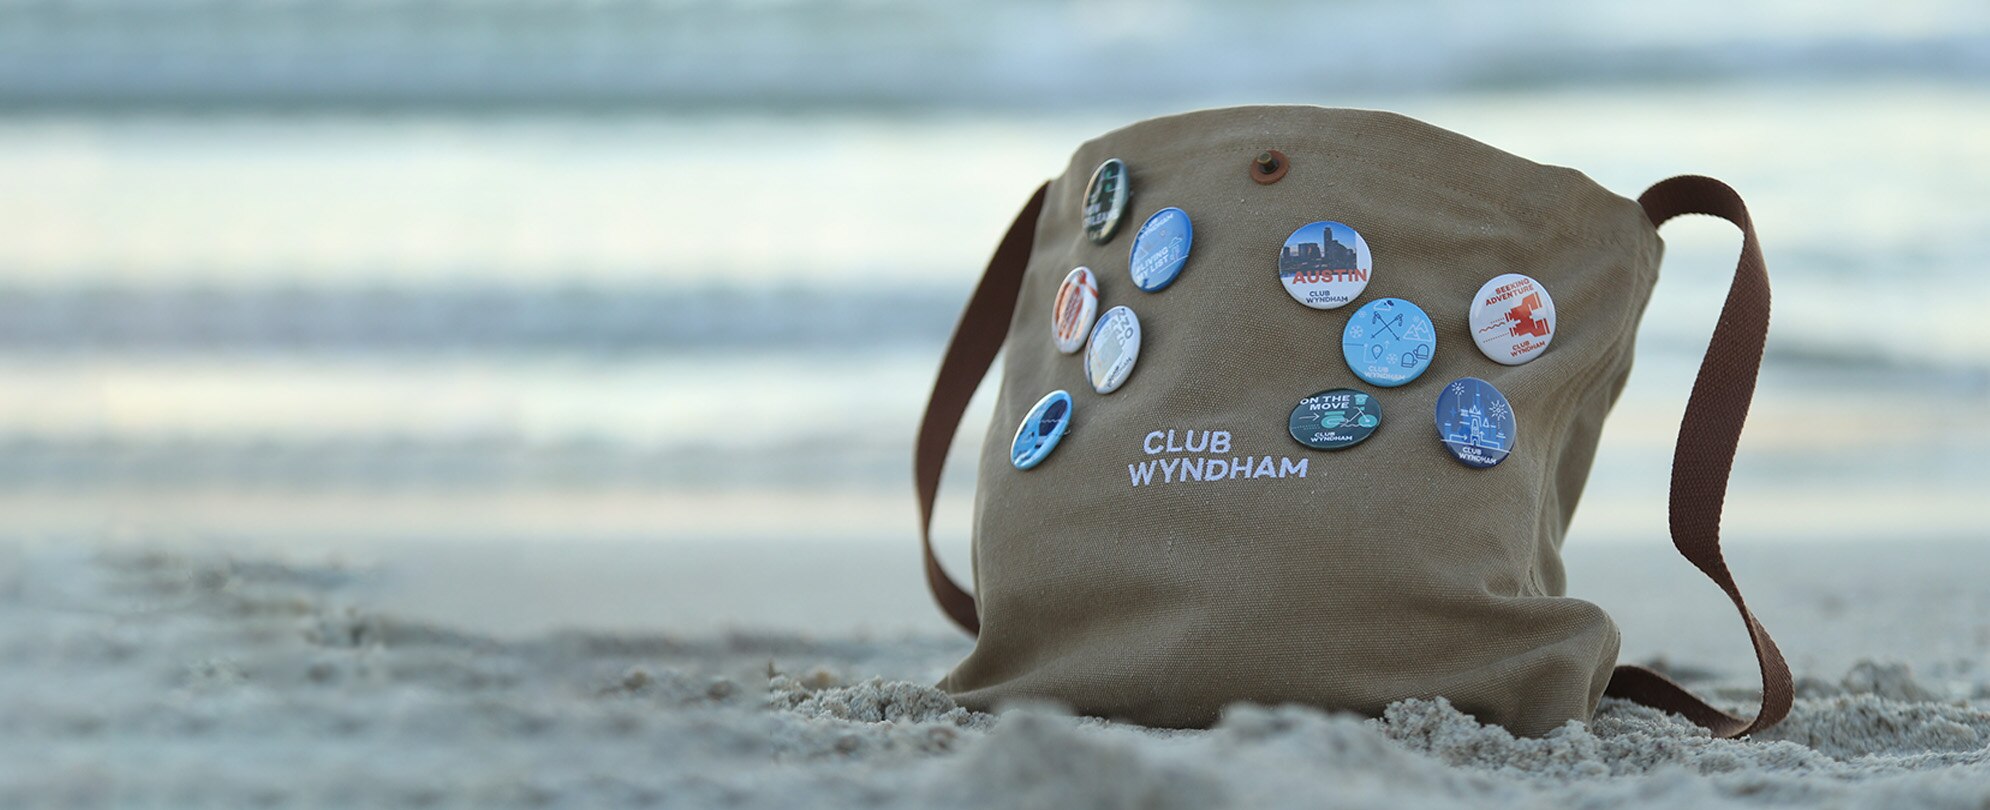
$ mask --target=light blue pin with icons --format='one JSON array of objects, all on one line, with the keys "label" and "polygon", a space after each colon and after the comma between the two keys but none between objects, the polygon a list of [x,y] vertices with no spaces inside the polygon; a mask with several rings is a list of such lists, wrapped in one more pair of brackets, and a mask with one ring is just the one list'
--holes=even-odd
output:
[{"label": "light blue pin with icons", "polygon": [[1019,425],[1012,443],[1011,457],[1013,466],[1020,470],[1028,470],[1035,467],[1051,454],[1069,429],[1072,415],[1072,399],[1068,392],[1060,389],[1051,392],[1038,401],[1027,413]]},{"label": "light blue pin with icons", "polygon": [[1343,352],[1350,369],[1361,379],[1381,387],[1401,386],[1420,376],[1429,366],[1436,347],[1436,333],[1433,323],[1424,311],[1412,302],[1398,298],[1381,298],[1360,307],[1344,327]]},{"label": "light blue pin with icons", "polygon": [[1189,217],[1181,208],[1167,207],[1150,216],[1136,234],[1129,255],[1129,269],[1134,284],[1145,292],[1159,292],[1174,283],[1183,270],[1193,242],[1193,229]]}]

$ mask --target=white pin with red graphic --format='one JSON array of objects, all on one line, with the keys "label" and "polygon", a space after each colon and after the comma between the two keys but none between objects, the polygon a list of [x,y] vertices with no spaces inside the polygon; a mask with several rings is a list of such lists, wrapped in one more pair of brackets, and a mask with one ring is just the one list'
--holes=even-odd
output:
[{"label": "white pin with red graphic", "polygon": [[1489,358],[1503,365],[1520,365],[1537,357],[1548,348],[1556,329],[1556,313],[1553,300],[1542,284],[1527,275],[1508,272],[1491,279],[1480,288],[1472,303],[1469,314],[1469,323],[1477,346]]},{"label": "white pin with red graphic", "polygon": [[1066,354],[1075,353],[1084,346],[1097,315],[1099,294],[1094,274],[1086,267],[1081,266],[1071,271],[1059,286],[1054,303],[1053,324],[1053,342],[1059,351]]}]

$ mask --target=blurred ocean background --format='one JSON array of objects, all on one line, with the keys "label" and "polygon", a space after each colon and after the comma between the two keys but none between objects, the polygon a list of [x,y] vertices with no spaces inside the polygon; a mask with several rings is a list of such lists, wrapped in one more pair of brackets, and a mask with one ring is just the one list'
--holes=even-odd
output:
[{"label": "blurred ocean background", "polygon": [[[0,510],[15,538],[167,539],[318,547],[479,539],[894,544],[915,576],[909,442],[952,321],[1017,205],[1085,138],[1149,115],[1234,103],[1288,102],[1395,109],[1542,162],[1573,166],[1627,197],[1672,173],[1713,173],[1744,191],[1764,237],[1777,295],[1769,358],[1729,502],[1731,534],[1752,540],[1981,538],[1990,420],[1990,5],[1977,0],[1906,0],[1881,6],[1804,3],[1382,2],[695,2],[688,0],[8,0],[0,3]],[[1666,469],[1686,390],[1724,294],[1738,239],[1724,222],[1677,222],[1631,385],[1616,413],[1569,543],[1664,542]],[[982,409],[957,444],[943,517],[947,560],[966,574],[966,522]]]}]

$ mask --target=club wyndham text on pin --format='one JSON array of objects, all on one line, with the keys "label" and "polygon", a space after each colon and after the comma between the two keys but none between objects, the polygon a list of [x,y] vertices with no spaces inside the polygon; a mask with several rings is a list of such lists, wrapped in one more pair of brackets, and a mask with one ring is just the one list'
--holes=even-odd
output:
[{"label": "club wyndham text on pin", "polygon": [[1249,479],[1307,477],[1310,459],[1265,455],[1230,455],[1233,443],[1231,434],[1228,430],[1169,429],[1150,432],[1142,438],[1141,449],[1148,459],[1128,464],[1128,472],[1133,487],[1151,486],[1161,484],[1208,483]]}]

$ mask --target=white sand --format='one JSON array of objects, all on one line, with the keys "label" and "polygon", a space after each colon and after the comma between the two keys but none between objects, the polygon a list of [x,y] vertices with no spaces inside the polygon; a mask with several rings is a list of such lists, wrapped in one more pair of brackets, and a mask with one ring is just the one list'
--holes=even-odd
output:
[{"label": "white sand", "polygon": [[[966,712],[928,685],[968,648],[947,632],[853,633],[827,617],[813,632],[746,633],[674,628],[510,632],[453,627],[404,591],[425,581],[387,564],[276,563],[254,554],[7,551],[0,566],[0,806],[855,807],[1447,807],[1990,806],[1990,592],[1981,546],[1783,550],[1784,565],[1752,582],[1766,617],[1780,620],[1805,682],[1793,717],[1760,740],[1714,742],[1692,726],[1638,707],[1610,701],[1592,724],[1573,723],[1543,739],[1515,739],[1435,701],[1403,701],[1377,721],[1299,708],[1235,707],[1212,732],[1156,732],[1025,707],[998,716]],[[1676,650],[1675,669],[1734,699],[1751,689],[1736,622],[1699,590],[1609,606],[1626,626],[1627,646]],[[1661,553],[1594,551],[1575,576],[1636,582]],[[1900,663],[1851,663],[1823,673],[1813,661],[1856,661],[1862,650],[1893,653]],[[533,604],[530,566],[510,584],[509,601]],[[1699,657],[1691,640],[1704,636],[1718,653]],[[539,566],[540,580],[561,579],[557,566]],[[807,599],[761,591],[755,600]],[[1706,630],[1675,629],[1714,616]]]}]

